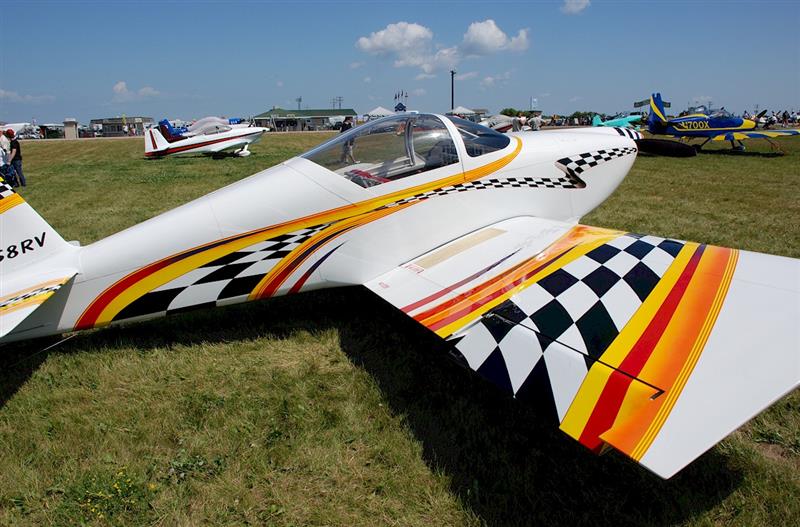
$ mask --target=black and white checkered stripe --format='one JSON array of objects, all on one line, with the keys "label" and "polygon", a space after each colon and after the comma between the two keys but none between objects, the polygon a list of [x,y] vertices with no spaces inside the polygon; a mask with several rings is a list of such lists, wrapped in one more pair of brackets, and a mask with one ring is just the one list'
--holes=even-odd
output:
[{"label": "black and white checkered stripe", "polygon": [[0,178],[0,199],[3,199],[11,196],[16,193],[10,185]]},{"label": "black and white checkered stripe", "polygon": [[472,368],[518,397],[543,400],[561,421],[589,368],[610,345],[653,289],[683,246],[682,242],[655,237],[626,234],[595,249],[521,291],[482,317],[477,323],[451,337],[457,349]]},{"label": "black and white checkered stripe", "polygon": [[23,294],[8,298],[0,302],[0,310],[33,297],[58,290],[61,286],[61,283],[49,286],[40,288],[29,291]]},{"label": "black and white checkered stripe", "polygon": [[527,177],[495,178],[478,180],[440,188],[399,200],[385,207],[389,207],[423,200],[437,196],[441,196],[475,190],[514,188],[553,188],[572,189],[585,187],[585,183],[575,175],[567,174],[559,177]]},{"label": "black and white checkered stripe", "polygon": [[588,152],[563,158],[556,161],[556,166],[569,174],[573,174],[578,176],[585,171],[602,163],[607,162],[613,159],[637,153],[637,149],[633,147],[624,147],[622,148],[603,149],[598,151]]},{"label": "black and white checkered stripe", "polygon": [[274,237],[221,257],[191,271],[147,293],[124,308],[114,319],[117,320],[164,315],[196,308],[216,306],[240,301],[247,297],[266,274],[281,260],[306,241],[331,224],[326,223]]},{"label": "black and white checkered stripe", "polygon": [[614,127],[618,134],[624,137],[627,137],[634,140],[642,139],[643,135],[639,132],[630,128],[624,127]]}]

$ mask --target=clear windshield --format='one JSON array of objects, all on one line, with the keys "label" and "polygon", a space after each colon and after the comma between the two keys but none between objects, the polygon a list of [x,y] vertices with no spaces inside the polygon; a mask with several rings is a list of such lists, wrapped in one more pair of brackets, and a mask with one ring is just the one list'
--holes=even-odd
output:
[{"label": "clear windshield", "polygon": [[491,129],[473,122],[455,117],[448,116],[458,129],[463,140],[469,157],[476,157],[503,149],[510,143],[510,137]]},{"label": "clear windshield", "polygon": [[336,138],[307,153],[303,157],[328,169],[363,187],[371,187],[459,162],[453,140],[444,124],[438,117],[430,115],[404,114],[373,121],[347,131]]}]

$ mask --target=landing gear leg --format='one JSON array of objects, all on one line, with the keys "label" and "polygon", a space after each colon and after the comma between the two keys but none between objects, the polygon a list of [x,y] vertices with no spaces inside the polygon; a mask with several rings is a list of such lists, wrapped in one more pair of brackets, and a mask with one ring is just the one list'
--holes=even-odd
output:
[{"label": "landing gear leg", "polygon": [[251,155],[251,153],[248,149],[249,145],[245,145],[242,149],[237,152],[237,155],[241,157],[246,157],[250,155]]},{"label": "landing gear leg", "polygon": [[696,151],[699,152],[700,152],[703,146],[710,141],[711,138],[709,137],[702,143],[698,145],[693,145]]},{"label": "landing gear leg", "polygon": [[745,151],[745,147],[744,145],[740,140],[735,142],[734,140],[730,140],[730,142],[734,151],[741,152]]}]

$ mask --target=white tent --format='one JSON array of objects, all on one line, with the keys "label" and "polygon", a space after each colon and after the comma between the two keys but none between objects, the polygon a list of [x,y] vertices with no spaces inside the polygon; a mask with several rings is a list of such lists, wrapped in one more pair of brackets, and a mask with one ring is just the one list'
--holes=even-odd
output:
[{"label": "white tent", "polygon": [[385,116],[394,115],[394,112],[381,106],[379,106],[368,112],[365,115],[372,118],[384,117]]},{"label": "white tent", "polygon": [[446,113],[449,115],[474,115],[475,113],[474,111],[465,107],[461,106],[459,106]]}]

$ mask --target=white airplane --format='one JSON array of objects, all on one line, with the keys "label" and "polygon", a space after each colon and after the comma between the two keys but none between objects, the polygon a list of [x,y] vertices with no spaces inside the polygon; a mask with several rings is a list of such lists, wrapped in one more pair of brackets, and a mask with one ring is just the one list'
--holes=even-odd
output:
[{"label": "white airplane", "polygon": [[5,124],[0,127],[3,131],[10,129],[14,130],[15,134],[24,139],[37,139],[41,138],[41,134],[39,126],[28,122],[20,122],[16,123],[9,123]]},{"label": "white airplane", "polygon": [[800,383],[800,260],[584,225],[577,220],[603,202],[623,180],[637,157],[637,142],[614,128],[591,128],[504,135],[467,121],[430,114],[400,114],[371,122],[340,135],[306,153],[83,248],[66,242],[10,186],[1,187],[0,343],[150,319],[197,308],[220,306],[329,287],[363,285],[450,343],[462,362],[517,398],[536,401],[549,408],[556,426],[594,451],[614,448],[666,479]]},{"label": "white airplane", "polygon": [[237,124],[232,125],[225,123],[221,119],[212,117],[203,119],[195,123],[186,131],[174,129],[167,119],[161,121],[157,127],[151,127],[145,134],[145,156],[155,158],[180,154],[203,154],[215,156],[225,153],[231,153],[243,157],[250,155],[249,145],[260,140],[266,128]]}]

